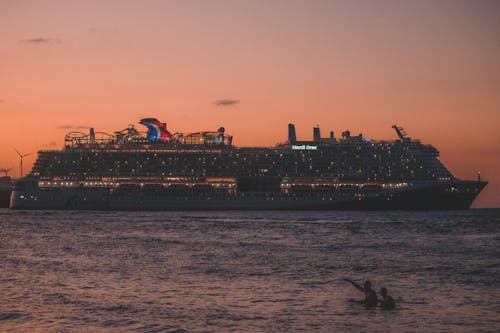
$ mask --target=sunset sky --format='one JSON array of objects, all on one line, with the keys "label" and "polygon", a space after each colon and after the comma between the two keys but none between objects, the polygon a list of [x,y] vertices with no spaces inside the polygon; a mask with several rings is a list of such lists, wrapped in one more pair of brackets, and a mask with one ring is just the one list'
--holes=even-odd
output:
[{"label": "sunset sky", "polygon": [[[223,125],[238,146],[263,146],[286,140],[287,123],[294,122],[300,139],[311,139],[313,125],[319,124],[325,136],[331,129],[337,133],[347,129],[375,139],[396,139],[392,124],[404,126],[410,136],[432,144],[440,150],[442,162],[459,178],[475,179],[478,170],[490,183],[475,203],[475,207],[500,207],[500,10],[500,1],[472,0],[365,1],[275,0],[96,1],[45,1],[1,0],[0,5],[0,167],[13,168],[9,175],[19,177],[19,162],[14,147],[23,153],[34,153],[39,149],[60,149],[67,131],[88,131],[89,126],[106,133],[122,129],[144,117],[154,117],[167,122],[169,130],[184,132],[216,129]],[[29,170],[35,159],[35,155],[25,158],[25,171]]]}]

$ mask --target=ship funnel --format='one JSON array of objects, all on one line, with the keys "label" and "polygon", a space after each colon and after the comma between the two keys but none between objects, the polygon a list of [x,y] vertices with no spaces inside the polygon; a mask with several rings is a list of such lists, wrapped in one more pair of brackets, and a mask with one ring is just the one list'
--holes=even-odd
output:
[{"label": "ship funnel", "polygon": [[90,133],[89,135],[90,139],[90,143],[93,144],[95,143],[95,133],[94,128],[90,128]]},{"label": "ship funnel", "polygon": [[297,140],[295,128],[294,124],[290,123],[289,125],[288,123],[288,142],[292,144],[296,143]]},{"label": "ship funnel", "polygon": [[343,132],[342,133],[342,137],[346,139],[350,138],[350,131],[348,130]]},{"label": "ship funnel", "polygon": [[334,137],[334,133],[332,130],[330,133],[330,140],[334,141],[332,140],[336,139]]},{"label": "ship funnel", "polygon": [[321,141],[320,130],[319,125],[318,127],[314,127],[313,130],[313,141],[315,142],[319,142]]},{"label": "ship funnel", "polygon": [[160,141],[165,142],[170,141],[173,136],[167,129],[166,123],[161,122],[155,118],[146,118],[142,119],[138,122],[148,128],[147,137],[148,141]]},{"label": "ship funnel", "polygon": [[225,129],[224,127],[220,127],[218,130],[217,142],[220,143],[224,143],[224,137]]}]

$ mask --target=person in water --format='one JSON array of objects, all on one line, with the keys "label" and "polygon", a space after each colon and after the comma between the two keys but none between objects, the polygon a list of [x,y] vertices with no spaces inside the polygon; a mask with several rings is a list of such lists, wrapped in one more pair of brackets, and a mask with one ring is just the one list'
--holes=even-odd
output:
[{"label": "person in water", "polygon": [[378,301],[379,302],[382,309],[383,310],[394,310],[396,305],[394,300],[389,294],[388,296],[388,292],[387,288],[383,287],[380,289],[380,293],[383,299]]},{"label": "person in water", "polygon": [[375,291],[372,289],[370,281],[366,280],[363,286],[362,286],[353,281],[349,279],[343,279],[346,281],[350,283],[357,289],[365,293],[365,300],[360,301],[360,303],[364,304],[366,308],[373,308],[377,306],[378,302],[377,296]]}]

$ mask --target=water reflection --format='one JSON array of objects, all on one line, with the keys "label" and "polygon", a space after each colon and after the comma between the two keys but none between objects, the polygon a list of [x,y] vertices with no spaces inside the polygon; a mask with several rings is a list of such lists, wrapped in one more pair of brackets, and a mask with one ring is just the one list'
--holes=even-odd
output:
[{"label": "water reflection", "polygon": [[[65,330],[78,332],[139,331],[215,332],[338,331],[447,331],[494,330],[498,328],[499,286],[497,278],[500,271],[498,246],[500,238],[500,214],[499,210],[429,213],[258,212],[156,213],[83,212],[17,212],[1,210],[0,254],[3,260],[0,266],[0,330],[29,331]],[[362,281],[370,278],[377,291],[382,286],[388,287],[398,306],[395,312],[368,310],[347,300],[361,297],[358,292],[341,280],[346,277]]]}]

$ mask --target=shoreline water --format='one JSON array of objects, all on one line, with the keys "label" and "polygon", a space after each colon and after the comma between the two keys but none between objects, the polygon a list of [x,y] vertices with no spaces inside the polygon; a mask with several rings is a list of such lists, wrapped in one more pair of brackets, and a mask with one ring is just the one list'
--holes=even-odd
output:
[{"label": "shoreline water", "polygon": [[[0,305],[0,330],[33,331],[207,332],[352,331],[495,331],[500,325],[497,310],[500,306],[500,286],[497,278],[500,272],[500,209],[476,209],[465,211],[429,212],[148,212],[14,211],[0,208],[0,251],[3,263],[0,267],[0,288],[3,299]],[[362,298],[361,293],[340,280],[346,277],[362,282],[369,278],[377,291],[384,285],[397,302],[397,311],[366,310],[349,302],[350,298]]]}]

